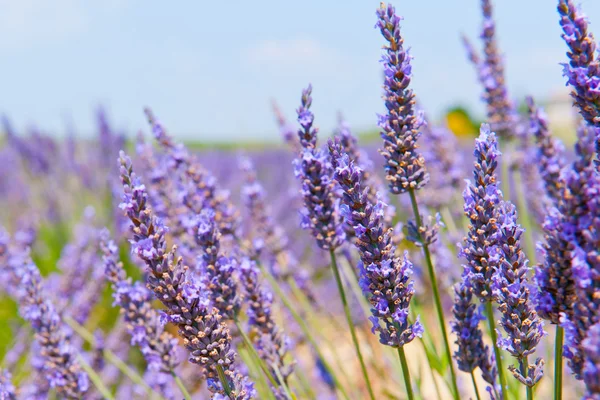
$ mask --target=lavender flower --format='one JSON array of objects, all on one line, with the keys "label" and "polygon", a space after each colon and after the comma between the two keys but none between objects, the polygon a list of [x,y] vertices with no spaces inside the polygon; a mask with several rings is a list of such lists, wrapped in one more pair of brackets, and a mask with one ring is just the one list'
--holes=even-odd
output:
[{"label": "lavender flower", "polygon": [[583,400],[600,400],[600,324],[596,324],[589,329],[586,339],[583,342],[584,353],[583,380],[586,386],[586,392],[584,395]]},{"label": "lavender flower", "polygon": [[144,186],[132,171],[131,161],[121,151],[120,158],[120,166],[121,179],[124,189],[123,203],[121,207],[132,222],[132,251],[146,263],[149,274],[147,280],[148,288],[153,291],[166,308],[166,318],[178,327],[185,346],[190,353],[190,362],[201,365],[209,384],[209,389],[215,394],[214,398],[225,393],[218,379],[218,368],[223,369],[229,384],[233,389],[232,399],[249,399],[255,396],[253,388],[247,379],[234,369],[234,352],[231,348],[231,336],[217,309],[208,306],[208,301],[200,291],[199,285],[188,275],[180,257],[176,256],[176,247],[167,252],[166,237],[167,227],[153,215],[147,204],[147,194]]},{"label": "lavender flower", "polygon": [[[284,360],[289,349],[288,339],[284,333],[277,325],[272,314],[272,308],[273,298],[272,293],[262,286],[258,280],[259,276],[259,271],[254,262],[245,258],[241,263],[241,269],[242,275],[241,279],[245,292],[248,305],[248,322],[252,329],[251,334],[255,339],[257,350],[260,356],[271,367],[276,366],[285,381],[293,371],[293,367]],[[276,376],[274,370],[271,375]]]},{"label": "lavender flower", "polygon": [[569,64],[564,64],[564,70],[563,75],[567,77],[567,83],[574,88],[571,94],[583,117],[592,127],[600,128],[600,97],[598,90],[600,83],[600,64],[595,57],[596,43],[592,34],[588,32],[587,19],[583,13],[573,4],[572,0],[559,0],[558,11],[561,17],[560,24],[563,31],[563,37],[569,48],[567,55],[569,59]]},{"label": "lavender flower", "polygon": [[529,115],[530,133],[535,139],[537,145],[536,162],[540,175],[544,182],[544,186],[547,196],[551,199],[553,204],[556,205],[561,201],[564,181],[560,179],[560,174],[566,163],[564,156],[564,148],[559,140],[552,137],[549,131],[547,118],[543,110],[538,108],[531,97],[526,98]]},{"label": "lavender flower", "polygon": [[237,285],[233,275],[237,273],[239,268],[235,259],[226,257],[221,253],[220,246],[221,235],[216,225],[214,210],[206,209],[199,214],[196,230],[196,241],[203,253],[199,258],[200,264],[198,270],[201,271],[202,281],[204,288],[207,292],[208,297],[214,307],[218,309],[221,315],[226,319],[233,320],[237,315],[239,311],[241,298],[237,290]]},{"label": "lavender flower", "polygon": [[285,142],[294,153],[299,153],[301,150],[301,146],[294,126],[286,121],[284,114],[283,114],[275,101],[272,101],[272,108],[276,118],[277,124],[279,128],[280,133]]},{"label": "lavender flower", "polygon": [[423,328],[418,320],[411,324],[408,318],[410,301],[414,293],[413,283],[409,280],[413,267],[405,251],[403,259],[394,256],[394,247],[391,241],[391,229],[385,227],[383,220],[383,209],[385,205],[381,202],[374,204],[369,203],[367,197],[367,189],[362,186],[360,168],[348,160],[348,155],[342,155],[336,162],[335,178],[344,192],[341,206],[341,212],[347,224],[353,226],[357,240],[355,241],[361,260],[359,264],[360,276],[359,283],[363,292],[370,300],[372,316],[369,318],[373,324],[372,333],[378,332],[382,344],[394,347],[401,347],[423,334]]},{"label": "lavender flower", "polygon": [[384,66],[384,99],[387,110],[387,115],[380,115],[378,125],[382,129],[381,136],[384,142],[384,148],[380,151],[386,161],[385,170],[390,189],[393,194],[399,194],[411,190],[417,190],[426,185],[429,180],[429,175],[426,170],[424,158],[417,151],[417,140],[421,134],[421,129],[425,122],[422,113],[417,113],[415,96],[412,90],[408,88],[411,78],[410,54],[403,47],[403,39],[400,33],[400,25],[401,17],[395,14],[395,9],[390,3],[386,6],[382,3],[381,8],[377,11],[378,21],[377,26],[388,43],[384,48],[385,52],[382,58],[382,62]]},{"label": "lavender flower", "polygon": [[518,370],[513,366],[508,367],[516,378],[525,385],[532,388],[543,376],[543,361],[540,357],[531,365],[527,366],[527,357],[534,352],[544,334],[543,325],[530,301],[530,294],[527,280],[528,262],[520,244],[521,237],[524,231],[517,223],[517,213],[514,205],[509,202],[505,202],[501,205],[498,215],[498,228],[496,240],[500,259],[492,285],[494,297],[502,314],[501,324],[508,337],[500,337],[498,341],[500,346],[518,360],[520,366]]},{"label": "lavender flower", "polygon": [[310,86],[302,92],[302,104],[298,111],[298,120],[302,128],[298,133],[303,147],[303,151],[299,159],[295,159],[295,175],[302,183],[301,191],[304,198],[304,209],[302,213],[302,227],[311,230],[313,235],[316,239],[319,247],[325,250],[333,250],[341,245],[345,236],[336,212],[333,173],[333,168],[327,153],[323,150],[316,149],[317,129],[312,127],[314,117],[309,108],[312,103],[311,93],[312,87]]},{"label": "lavender flower", "polygon": [[19,294],[20,311],[23,318],[29,321],[36,334],[36,339],[40,346],[43,359],[43,372],[49,384],[62,397],[72,399],[80,399],[89,388],[89,383],[87,374],[81,370],[75,358],[74,350],[70,344],[69,338],[64,328],[60,317],[53,305],[47,298],[42,287],[42,280],[38,268],[33,264],[27,252],[22,257],[22,263],[16,272],[20,279]]},{"label": "lavender flower", "polygon": [[473,172],[474,184],[467,180],[467,186],[463,193],[464,201],[464,211],[470,222],[468,232],[460,249],[459,255],[467,260],[467,264],[463,266],[464,270],[463,274],[467,276],[474,293],[482,302],[492,300],[492,292],[490,288],[490,283],[495,270],[497,260],[493,253],[493,247],[495,243],[494,235],[497,230],[497,213],[496,209],[502,199],[502,194],[498,187],[496,171],[500,154],[497,148],[497,142],[495,133],[491,132],[488,124],[482,124],[479,137],[476,141],[474,155],[476,159]]},{"label": "lavender flower", "polygon": [[177,364],[175,354],[177,343],[176,339],[169,333],[165,331],[160,321],[158,312],[151,306],[152,294],[144,287],[137,282],[133,284],[127,277],[122,264],[118,260],[118,249],[113,241],[109,239],[109,234],[106,229],[102,234],[101,248],[103,253],[104,273],[112,285],[115,304],[120,306],[128,332],[131,337],[131,344],[139,347],[147,362],[149,370],[171,374]]},{"label": "lavender flower", "polygon": [[502,139],[508,139],[514,136],[514,131],[516,120],[516,113],[513,105],[508,95],[505,80],[504,65],[502,57],[499,51],[495,35],[495,24],[493,18],[491,0],[481,0],[481,5],[483,17],[483,26],[481,36],[483,43],[483,60],[479,57],[467,39],[463,39],[470,60],[474,63],[478,73],[478,78],[484,89],[483,99],[487,107],[487,119],[492,127]]},{"label": "lavender flower", "polygon": [[468,281],[463,278],[460,283],[456,284],[454,288],[455,299],[452,311],[455,320],[451,323],[452,330],[456,336],[455,344],[459,347],[454,354],[456,358],[459,370],[469,373],[480,367],[484,380],[494,387],[496,384],[496,371],[493,356],[490,356],[489,347],[484,344],[481,330],[479,327],[479,322],[485,319],[472,300],[473,296],[472,289],[469,285]]}]

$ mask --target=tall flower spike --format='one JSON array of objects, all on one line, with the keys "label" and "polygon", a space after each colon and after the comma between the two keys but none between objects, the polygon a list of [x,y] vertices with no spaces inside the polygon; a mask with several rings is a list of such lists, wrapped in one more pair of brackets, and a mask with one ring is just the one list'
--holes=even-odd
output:
[{"label": "tall flower spike", "polygon": [[583,341],[584,355],[583,378],[586,388],[586,392],[582,400],[600,400],[600,324],[596,324],[589,329],[586,339]]},{"label": "tall flower spike", "polygon": [[82,371],[75,358],[74,350],[71,345],[61,319],[53,304],[48,300],[43,288],[41,275],[37,267],[32,261],[28,253],[24,253],[22,257],[22,262],[16,272],[20,279],[19,294],[20,311],[23,318],[29,321],[35,332],[36,340],[40,345],[43,362],[42,370],[50,386],[56,390],[57,394],[63,398],[74,399],[81,399],[89,388],[88,375]]},{"label": "tall flower spike", "polygon": [[220,250],[220,243],[221,235],[217,227],[215,219],[215,212],[211,209],[204,209],[198,217],[198,222],[196,226],[196,243],[203,252],[199,259],[200,264],[198,269],[201,273],[203,286],[207,293],[209,300],[213,306],[217,308],[222,316],[226,319],[233,320],[239,311],[241,299],[237,289],[237,284],[234,278],[239,269],[236,259],[225,257]]},{"label": "tall flower spike", "polygon": [[104,273],[112,286],[115,303],[120,306],[131,340],[131,344],[139,347],[146,360],[149,370],[167,373],[171,373],[177,365],[175,352],[176,352],[177,341],[171,334],[164,330],[157,311],[152,306],[152,293],[138,283],[132,284],[131,279],[128,279],[122,263],[118,261],[118,249],[110,237],[109,231],[105,230],[101,234],[101,247],[103,254]]},{"label": "tall flower spike", "polygon": [[336,212],[335,183],[333,179],[333,168],[327,152],[323,150],[315,148],[317,139],[316,135],[317,130],[312,127],[314,117],[309,108],[312,102],[310,95],[312,90],[310,85],[302,94],[302,105],[298,110],[298,120],[303,129],[299,131],[300,141],[303,147],[300,157],[294,161],[295,175],[301,181],[302,187],[301,192],[304,198],[304,209],[302,213],[302,227],[311,230],[319,247],[325,250],[333,250],[340,246],[344,239],[345,235],[340,223],[340,219]]},{"label": "tall flower spike", "polygon": [[233,389],[232,399],[241,400],[253,398],[255,394],[252,384],[233,367],[235,354],[231,347],[231,339],[229,331],[217,309],[209,307],[207,300],[203,298],[198,284],[188,275],[187,268],[183,266],[181,257],[177,257],[175,246],[171,251],[167,251],[166,236],[167,228],[152,212],[148,206],[146,189],[133,172],[131,161],[122,151],[120,157],[120,175],[124,190],[123,200],[121,207],[132,222],[132,252],[145,262],[148,268],[147,286],[163,304],[166,308],[166,319],[177,326],[184,343],[190,354],[190,362],[201,365],[210,390],[215,394],[213,398],[225,395],[225,390],[219,381],[219,368],[223,369],[229,384]]},{"label": "tall flower spike", "polygon": [[576,159],[571,169],[567,170],[565,174],[566,189],[563,216],[563,231],[566,235],[566,240],[574,245],[571,255],[572,274],[575,278],[577,298],[573,305],[573,314],[564,318],[565,330],[565,340],[568,350],[565,354],[569,360],[569,365],[577,377],[581,379],[581,372],[584,354],[582,343],[590,327],[596,323],[600,322],[600,294],[600,175],[596,170],[593,162],[595,137],[592,129],[583,125],[578,132],[578,140],[575,147]]},{"label": "tall flower spike", "polygon": [[[380,202],[373,204],[368,201],[367,189],[363,187],[360,180],[361,174],[360,168],[350,161],[346,154],[332,152],[332,156],[337,156],[335,178],[343,190],[341,211],[346,223],[354,228],[356,238],[355,245],[358,249],[361,260],[359,264],[360,276],[359,282],[362,290],[369,299],[372,316],[369,318],[373,324],[372,333],[378,332],[382,344],[394,347],[400,347],[410,342],[416,337],[421,337],[424,329],[418,320],[411,324],[408,319],[410,301],[414,293],[413,283],[410,279],[413,267],[405,251],[403,258],[394,257],[394,247],[391,241],[391,230],[385,226],[383,216],[384,203]],[[331,141],[329,148],[336,148]]]},{"label": "tall flower spike", "polygon": [[294,153],[298,153],[300,151],[301,147],[298,136],[296,132],[295,126],[287,121],[283,113],[279,107],[276,101],[272,100],[272,107],[279,129],[281,136],[285,142]]},{"label": "tall flower spike", "polygon": [[499,339],[500,346],[507,351],[519,361],[519,370],[513,366],[508,367],[516,378],[525,385],[532,387],[543,377],[543,360],[538,358],[533,365],[528,366],[527,357],[535,352],[537,346],[544,334],[543,324],[530,301],[529,285],[527,281],[528,267],[528,261],[521,247],[520,241],[524,231],[517,223],[517,213],[513,204],[509,202],[503,202],[498,213],[498,230],[496,239],[500,257],[500,261],[492,285],[494,296],[502,315],[500,323],[507,335]]},{"label": "tall flower spike", "polygon": [[479,137],[476,141],[474,155],[476,159],[473,172],[474,183],[467,181],[467,186],[463,193],[464,201],[464,211],[470,222],[468,231],[459,252],[460,256],[465,258],[467,262],[463,267],[475,295],[483,302],[492,300],[492,294],[489,286],[496,267],[497,259],[492,249],[495,243],[494,236],[497,229],[497,217],[496,208],[502,200],[502,194],[498,187],[496,172],[500,155],[498,150],[496,137],[487,124],[482,124]]},{"label": "tall flower spike", "polygon": [[567,77],[567,84],[571,85],[574,89],[571,94],[583,117],[592,127],[600,128],[600,62],[595,58],[596,44],[593,36],[588,30],[588,24],[586,16],[574,5],[572,0],[559,0],[557,9],[560,15],[560,24],[563,31],[562,36],[569,48],[567,55],[569,59],[569,64],[564,64],[564,70],[563,75]]},{"label": "tall flower spike", "polygon": [[536,162],[541,176],[544,182],[544,187],[547,195],[555,206],[560,202],[564,185],[564,181],[559,178],[562,170],[566,164],[564,157],[564,148],[561,142],[557,139],[552,137],[549,131],[547,118],[543,110],[537,107],[531,97],[527,97],[526,102],[528,107],[529,119],[529,127],[530,133],[535,139],[537,147]]},{"label": "tall flower spike", "polygon": [[485,319],[472,301],[473,296],[471,288],[464,277],[454,288],[455,298],[452,310],[455,320],[451,322],[451,326],[456,338],[455,344],[459,347],[454,354],[456,358],[459,369],[464,372],[470,373],[479,367],[486,382],[493,386],[496,384],[496,374],[495,365],[490,355],[489,347],[484,344],[481,330],[478,323]]},{"label": "tall flower spike", "polygon": [[395,8],[390,4],[386,5],[382,4],[377,12],[378,20],[377,25],[388,44],[384,46],[384,53],[381,61],[384,67],[384,93],[383,97],[387,111],[387,115],[380,115],[378,123],[383,141],[383,148],[380,152],[386,160],[385,169],[390,190],[394,194],[404,193],[410,189],[419,189],[426,185],[429,179],[429,175],[426,170],[424,158],[417,151],[417,141],[421,133],[421,129],[425,122],[422,113],[416,111],[416,104],[415,95],[409,85],[412,77],[409,52],[403,48],[403,39],[400,33],[400,25],[401,17],[395,14]]}]

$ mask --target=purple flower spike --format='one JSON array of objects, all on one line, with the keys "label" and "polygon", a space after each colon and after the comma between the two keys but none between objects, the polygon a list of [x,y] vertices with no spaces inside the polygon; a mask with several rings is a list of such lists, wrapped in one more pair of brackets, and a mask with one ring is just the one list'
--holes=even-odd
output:
[{"label": "purple flower spike", "polygon": [[301,128],[298,132],[299,141],[303,149],[307,149],[312,148],[313,150],[316,146],[318,129],[313,127],[314,115],[310,110],[312,102],[312,85],[310,85],[302,91],[301,104],[297,111],[298,119]]},{"label": "purple flower spike", "polygon": [[496,372],[494,360],[490,355],[489,347],[484,344],[481,330],[478,323],[485,319],[472,301],[473,296],[472,290],[467,281],[463,278],[460,283],[456,284],[454,288],[455,296],[454,304],[452,310],[454,316],[454,320],[451,324],[452,330],[456,336],[456,342],[458,349],[454,354],[456,358],[459,369],[464,372],[470,373],[478,367],[481,369],[484,380],[491,385],[496,386]]},{"label": "purple flower spike", "polygon": [[402,18],[395,13],[394,7],[390,4],[386,6],[382,3],[381,7],[377,12],[378,21],[376,26],[389,44],[384,47],[385,52],[382,59],[384,74],[383,96],[387,110],[387,115],[380,115],[378,124],[381,129],[381,136],[383,140],[383,148],[381,152],[386,161],[385,170],[390,190],[394,194],[399,194],[411,190],[419,190],[429,182],[429,175],[425,167],[425,159],[417,151],[417,140],[421,134],[421,129],[425,123],[422,113],[416,112],[416,104],[415,95],[412,90],[408,88],[412,76],[410,62],[411,57],[403,47],[404,40],[400,34],[400,22]]},{"label": "purple flower spike", "polygon": [[118,249],[109,236],[109,232],[105,229],[101,235],[102,239],[101,244],[103,255],[104,271],[107,278],[112,285],[115,304],[120,306],[131,338],[131,344],[139,347],[147,362],[149,370],[167,373],[171,373],[177,365],[175,353],[178,341],[169,333],[164,330],[157,311],[152,306],[152,293],[137,282],[133,284],[127,277],[122,264],[118,260]]},{"label": "purple flower spike", "polygon": [[325,250],[333,250],[340,246],[344,239],[345,235],[336,211],[335,184],[333,177],[333,168],[327,152],[316,148],[316,130],[311,128],[312,124],[312,118],[310,118],[310,125],[305,121],[308,121],[307,113],[311,114],[308,108],[312,101],[310,97],[311,87],[303,91],[302,105],[298,110],[299,121],[304,130],[299,131],[303,148],[300,158],[294,161],[296,177],[301,181],[302,187],[301,192],[304,198],[304,209],[302,213],[302,227],[311,230],[319,247]]},{"label": "purple flower spike", "polygon": [[521,247],[520,241],[524,231],[517,223],[517,214],[514,205],[509,202],[504,202],[500,208],[498,219],[498,230],[496,238],[500,259],[492,286],[494,297],[502,314],[500,323],[507,335],[498,339],[501,347],[507,351],[518,360],[520,368],[509,367],[515,378],[525,385],[532,388],[543,376],[543,361],[540,357],[524,371],[524,363],[529,355],[534,353],[539,342],[544,335],[543,324],[530,301],[530,294],[527,279],[528,269],[527,265],[528,261]]},{"label": "purple flower spike", "polygon": [[409,52],[403,48],[403,39],[400,33],[400,25],[401,17],[395,14],[395,8],[390,4],[386,5],[382,3],[381,7],[377,12],[378,21],[376,25],[388,43],[384,48],[384,54],[381,61],[384,67],[384,98],[387,114],[379,116],[378,126],[382,129],[381,136],[384,142],[381,152],[386,161],[385,169],[390,191],[394,194],[400,194],[410,190],[417,190],[428,184],[429,176],[425,167],[425,160],[417,151],[417,141],[421,133],[421,129],[425,122],[422,113],[416,112],[416,104],[415,95],[409,85],[412,77]]},{"label": "purple flower spike", "polygon": [[361,260],[359,264],[360,274],[359,283],[363,292],[370,300],[372,317],[369,318],[373,324],[373,333],[378,332],[382,344],[394,347],[400,347],[410,342],[416,337],[421,337],[424,329],[418,320],[411,324],[408,319],[410,301],[414,293],[413,282],[409,279],[412,272],[412,264],[405,253],[403,259],[394,256],[394,247],[391,240],[391,230],[384,225],[384,204],[380,201],[375,204],[369,202],[366,189],[361,184],[361,169],[348,159],[348,155],[342,153],[339,137],[335,143],[330,141],[329,148],[337,166],[335,176],[343,191],[341,212],[347,224],[353,228],[356,238],[355,245],[358,249]]},{"label": "purple flower spike", "polygon": [[530,129],[530,133],[535,139],[537,147],[536,158],[536,163],[544,183],[544,188],[549,199],[551,199],[553,205],[557,206],[562,197],[562,192],[564,188],[564,181],[560,179],[560,174],[566,164],[564,157],[564,148],[561,142],[557,139],[552,137],[548,128],[548,122],[544,111],[537,107],[530,96],[526,101],[528,106]]},{"label": "purple flower spike", "polygon": [[567,78],[567,84],[571,85],[574,89],[571,94],[583,117],[592,127],[600,128],[600,64],[595,57],[596,43],[593,36],[588,30],[588,24],[586,16],[574,5],[572,0],[559,0],[558,11],[561,17],[560,24],[563,31],[562,36],[569,48],[567,55],[569,59],[569,64],[564,64],[564,74]]},{"label": "purple flower spike", "polygon": [[466,258],[467,264],[463,266],[464,270],[463,274],[466,275],[475,295],[483,302],[492,300],[492,294],[490,283],[495,270],[498,259],[494,251],[494,235],[497,230],[497,213],[496,209],[502,200],[502,194],[498,187],[496,172],[500,155],[498,150],[496,137],[487,124],[482,124],[479,138],[476,141],[474,155],[476,159],[473,172],[474,184],[467,180],[467,187],[463,193],[464,201],[464,211],[470,222],[467,236],[460,248],[460,256]]},{"label": "purple flower spike", "polygon": [[596,324],[589,329],[586,339],[583,341],[584,355],[583,378],[586,388],[586,392],[582,400],[600,400],[600,324]]},{"label": "purple flower spike", "polygon": [[167,229],[159,219],[154,216],[148,205],[145,187],[133,173],[131,161],[122,151],[119,158],[121,181],[125,190],[121,207],[132,222],[132,250],[148,267],[147,286],[165,306],[168,321],[176,325],[185,346],[190,354],[190,362],[201,365],[210,390],[214,393],[226,394],[218,378],[217,364],[222,367],[230,386],[234,391],[232,399],[252,399],[256,394],[245,377],[234,368],[235,353],[231,348],[231,337],[222,316],[216,308],[211,308],[200,298],[199,287],[183,265],[181,257],[177,257],[175,246],[168,252],[165,237]]},{"label": "purple flower spike", "polygon": [[58,313],[44,292],[40,273],[27,252],[22,255],[22,263],[15,271],[20,280],[18,297],[20,305],[20,311],[23,318],[29,321],[35,333],[36,340],[41,348],[42,365],[41,369],[50,386],[56,390],[57,394],[63,398],[74,399],[81,399],[90,387],[87,374],[83,372],[75,359],[75,354]]}]

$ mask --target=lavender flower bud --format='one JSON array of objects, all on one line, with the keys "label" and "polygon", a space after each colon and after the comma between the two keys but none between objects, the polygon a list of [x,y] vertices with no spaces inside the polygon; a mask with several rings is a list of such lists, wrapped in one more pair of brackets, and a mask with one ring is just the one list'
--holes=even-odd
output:
[{"label": "lavender flower bud", "polygon": [[452,330],[456,336],[456,342],[458,349],[454,354],[456,358],[459,369],[464,372],[470,373],[479,367],[485,380],[491,385],[495,385],[495,378],[497,373],[495,369],[495,365],[490,355],[489,347],[484,344],[483,339],[482,332],[479,327],[479,322],[485,319],[472,301],[472,289],[464,278],[454,287],[455,299],[452,311],[455,320],[451,323]]},{"label": "lavender flower bud", "polygon": [[600,324],[596,324],[589,329],[586,339],[583,341],[584,355],[583,378],[586,388],[586,392],[584,395],[583,400],[600,400]]},{"label": "lavender flower bud", "polygon": [[598,90],[600,83],[600,65],[595,56],[596,46],[594,37],[587,29],[587,17],[573,4],[572,0],[559,0],[558,11],[561,17],[560,24],[563,31],[563,37],[569,48],[567,55],[569,59],[569,64],[564,64],[564,70],[563,75],[567,77],[567,83],[574,88],[571,94],[583,117],[591,126],[600,127],[600,97]]},{"label": "lavender flower bud", "polygon": [[532,388],[543,376],[543,359],[537,359],[525,372],[523,364],[529,355],[533,353],[544,334],[543,325],[530,301],[529,287],[527,282],[528,262],[520,244],[521,237],[524,231],[517,223],[517,213],[514,205],[509,202],[505,202],[501,205],[498,215],[498,230],[496,238],[500,259],[492,285],[494,297],[502,314],[500,323],[508,337],[500,337],[498,341],[500,346],[518,360],[521,367],[518,371],[513,365],[509,367],[515,377],[524,384]]},{"label": "lavender flower bud", "polygon": [[312,101],[310,97],[311,85],[303,92],[302,105],[298,110],[298,120],[303,128],[300,141],[304,149],[299,159],[294,161],[295,174],[302,184],[301,192],[304,198],[304,209],[302,213],[302,227],[311,230],[313,235],[316,239],[319,247],[325,250],[333,250],[340,246],[345,237],[343,229],[336,211],[333,174],[333,168],[326,151],[315,149],[316,141],[316,130],[312,128],[313,115],[309,108]]},{"label": "lavender flower bud", "polygon": [[337,166],[335,174],[335,178],[343,190],[341,212],[347,224],[353,226],[356,238],[355,245],[358,250],[361,260],[359,264],[360,274],[359,283],[363,292],[370,300],[372,316],[369,318],[373,324],[372,333],[379,332],[380,343],[394,347],[400,347],[421,336],[424,329],[418,320],[411,324],[408,319],[410,301],[414,293],[413,282],[409,280],[412,273],[412,265],[405,251],[403,259],[394,257],[394,247],[391,241],[391,229],[385,227],[383,217],[384,203],[370,204],[367,198],[367,191],[362,185],[360,168],[348,160],[345,154],[335,160]]},{"label": "lavender flower bud", "polygon": [[400,25],[401,17],[395,14],[395,8],[390,4],[386,5],[382,4],[377,13],[378,20],[377,25],[385,39],[389,44],[383,47],[385,51],[381,61],[384,66],[384,100],[388,115],[379,115],[378,126],[382,129],[381,136],[384,142],[384,148],[380,151],[386,160],[385,169],[390,191],[394,194],[399,194],[411,190],[417,190],[426,185],[429,180],[429,175],[426,170],[424,158],[417,151],[417,140],[421,134],[421,129],[424,124],[424,119],[422,113],[417,113],[415,96],[412,90],[408,88],[411,78],[410,54],[403,47],[403,39],[400,33]]},{"label": "lavender flower bud", "polygon": [[102,234],[101,246],[103,253],[104,272],[107,278],[112,285],[115,303],[121,307],[128,332],[131,337],[131,344],[139,347],[147,362],[149,370],[171,373],[177,365],[175,353],[177,344],[176,339],[169,333],[165,331],[160,321],[159,314],[152,306],[152,293],[138,283],[132,284],[130,279],[126,278],[126,273],[118,259],[118,249],[113,241],[109,239],[109,234],[106,229]]},{"label": "lavender flower bud", "polygon": [[487,124],[482,124],[479,138],[476,141],[474,154],[476,158],[473,174],[474,184],[467,180],[467,187],[463,193],[465,214],[469,219],[470,223],[467,235],[460,247],[459,255],[467,260],[467,264],[463,266],[464,270],[463,274],[467,276],[474,293],[482,302],[492,300],[490,285],[497,261],[497,257],[494,253],[494,235],[497,229],[497,215],[496,208],[502,199],[502,192],[497,188],[498,183],[496,173],[500,153],[497,148],[497,141],[495,135]]},{"label": "lavender flower bud", "polygon": [[16,272],[20,279],[19,294],[20,312],[24,319],[28,320],[36,333],[36,341],[40,344],[43,361],[43,372],[49,384],[62,397],[70,399],[80,399],[89,388],[89,383],[87,374],[81,370],[79,365],[75,359],[74,349],[70,345],[69,338],[64,329],[59,315],[51,302],[47,298],[42,287],[42,279],[38,269],[32,262],[27,252],[22,257],[23,261]]},{"label": "lavender flower bud", "polygon": [[526,100],[528,108],[530,125],[529,129],[530,133],[535,139],[537,145],[536,162],[541,176],[544,182],[544,186],[547,196],[551,199],[553,204],[556,205],[560,202],[564,183],[560,178],[561,171],[565,166],[566,162],[564,158],[564,148],[561,142],[551,136],[548,127],[548,122],[545,113],[536,106],[532,98],[528,97]]}]

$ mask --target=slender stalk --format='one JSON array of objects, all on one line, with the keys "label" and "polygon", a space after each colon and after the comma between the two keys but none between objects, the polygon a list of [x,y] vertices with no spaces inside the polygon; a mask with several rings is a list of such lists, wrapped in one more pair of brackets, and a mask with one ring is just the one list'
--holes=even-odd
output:
[{"label": "slender stalk", "polygon": [[563,351],[564,329],[557,324],[556,327],[555,341],[555,345],[554,378],[554,400],[562,400],[562,384],[563,362]]},{"label": "slender stalk", "polygon": [[227,396],[231,399],[232,392],[231,388],[224,372],[223,368],[220,364],[216,364],[216,367],[219,379]]},{"label": "slender stalk", "polygon": [[[528,357],[524,357],[522,361],[522,375],[526,377],[528,377],[528,368],[529,370],[528,363]],[[527,400],[533,400],[533,389],[531,386],[528,385],[526,386]]]},{"label": "slender stalk", "polygon": [[[447,357],[450,368],[454,399],[459,400],[459,394],[454,366],[452,359],[452,354],[448,337],[443,309],[440,295],[437,283],[437,279],[430,252],[429,247],[426,243],[421,243],[422,245],[428,270],[430,280],[434,295],[438,320],[444,341],[446,357]],[[408,191],[410,195],[413,212],[418,227],[422,227],[422,222],[421,218],[415,193],[413,189]]]},{"label": "slender stalk", "polygon": [[272,375],[271,371],[262,359],[256,350],[252,342],[243,329],[241,325],[237,316],[234,316],[234,322],[244,341],[250,352],[255,359],[258,365],[263,371],[267,377],[273,387],[276,388],[280,386],[277,381]]},{"label": "slender stalk", "polygon": [[345,389],[341,384],[335,373],[326,360],[306,323],[298,313],[277,281],[267,269],[257,260],[257,264],[275,292],[278,297],[289,311],[296,322],[300,327],[307,340],[309,341],[322,362],[324,367],[330,375],[335,385],[345,399],[349,400],[349,397]]},{"label": "slender stalk", "polygon": [[494,322],[494,317],[492,304],[491,300],[485,303],[486,314],[489,326],[490,333],[493,344],[494,353],[498,372],[501,389],[500,395],[504,398],[506,397],[505,393],[507,388],[506,380],[502,363],[501,355],[500,350],[497,344],[497,335]]},{"label": "slender stalk", "polygon": [[477,400],[481,400],[480,394],[478,388],[478,387],[474,373],[474,371],[471,371],[471,375],[473,386],[475,391],[476,397]]},{"label": "slender stalk", "polygon": [[330,250],[331,266],[334,273],[340,296],[343,306],[345,314],[350,330],[352,338],[361,367],[362,371],[371,400],[375,400],[374,394],[368,375],[367,369],[362,354],[357,336],[356,331],[348,304],[339,269],[338,267],[334,250]]},{"label": "slender stalk", "polygon": [[176,384],[180,390],[185,400],[192,400],[192,398],[190,394],[183,383],[180,377],[173,371],[171,371],[171,375],[172,375]]},{"label": "slender stalk", "polygon": [[275,373],[277,378],[281,383],[281,387],[282,387],[287,398],[291,400],[294,398],[287,384],[286,383],[284,378],[279,368],[276,364],[272,364],[271,367]]},{"label": "slender stalk", "polygon": [[398,354],[402,368],[403,375],[405,383],[408,400],[414,400],[414,397],[410,375],[410,372],[408,368],[408,365],[403,347],[404,346],[397,347]]},{"label": "slender stalk", "polygon": [[105,386],[101,378],[85,360],[82,356],[78,354],[77,357],[78,362],[88,375],[90,379],[96,388],[105,399],[110,400],[116,400],[112,394],[109,389]]},{"label": "slender stalk", "polygon": [[[123,361],[109,349],[103,349],[103,355],[106,360],[117,368],[134,383],[144,388],[149,393],[153,392],[158,393],[151,388],[138,373]],[[96,340],[93,335],[69,316],[64,316],[63,321],[68,325],[82,338],[93,346],[96,346]]]}]

